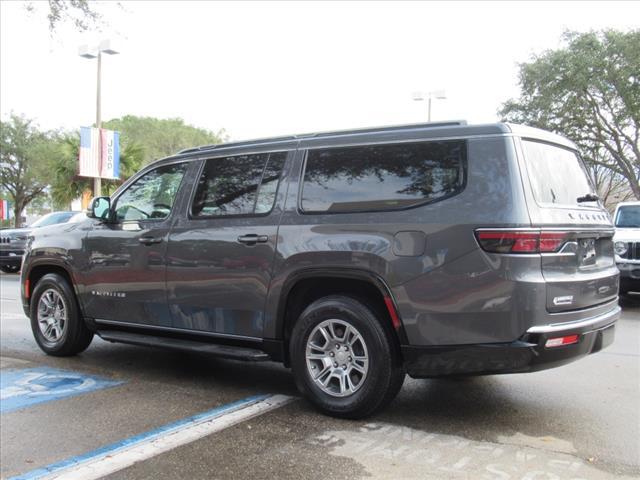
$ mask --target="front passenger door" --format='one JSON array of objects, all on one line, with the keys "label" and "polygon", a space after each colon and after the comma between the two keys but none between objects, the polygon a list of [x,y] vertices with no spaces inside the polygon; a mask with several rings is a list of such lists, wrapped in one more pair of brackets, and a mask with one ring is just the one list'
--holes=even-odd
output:
[{"label": "front passenger door", "polygon": [[87,236],[85,247],[88,255],[88,267],[84,273],[85,294],[84,302],[86,315],[104,323],[114,322],[163,326],[172,326],[167,304],[165,281],[167,239],[172,219],[172,213],[188,164],[179,163],[162,166],[146,172],[111,202],[115,217],[114,221],[106,223],[97,222]]}]

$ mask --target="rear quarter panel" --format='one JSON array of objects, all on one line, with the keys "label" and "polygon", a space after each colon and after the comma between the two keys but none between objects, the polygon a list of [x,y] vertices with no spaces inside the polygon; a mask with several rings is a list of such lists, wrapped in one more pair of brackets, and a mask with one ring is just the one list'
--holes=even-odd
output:
[{"label": "rear quarter panel", "polygon": [[[526,308],[539,304],[536,297],[544,295],[538,257],[522,267],[522,261],[511,270],[511,259],[501,259],[502,265],[491,265],[476,243],[473,229],[486,226],[519,227],[530,226],[514,149],[513,139],[508,136],[497,135],[481,138],[467,138],[468,160],[466,188],[459,194],[448,199],[415,208],[389,212],[325,214],[304,214],[298,207],[298,195],[305,152],[298,151],[279,230],[274,276],[266,309],[266,338],[277,338],[277,306],[283,286],[289,278],[306,269],[328,268],[350,268],[370,272],[381,278],[391,289],[410,344],[417,345],[433,345],[509,341],[518,336],[527,322]],[[423,249],[411,247],[413,256],[397,255],[393,248],[397,232],[418,232],[415,236],[401,237],[405,239],[419,239],[422,234],[426,241]],[[529,288],[524,288],[523,281],[529,282]],[[521,306],[514,310],[514,303]]]}]

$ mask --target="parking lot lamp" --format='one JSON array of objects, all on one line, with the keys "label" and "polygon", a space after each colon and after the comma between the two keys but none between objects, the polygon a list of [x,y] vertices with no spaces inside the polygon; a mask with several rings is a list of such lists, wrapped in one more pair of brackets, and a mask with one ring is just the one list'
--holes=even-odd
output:
[{"label": "parking lot lamp", "polygon": [[[97,78],[96,101],[96,128],[101,129],[101,64],[102,54],[114,55],[120,53],[113,49],[109,40],[102,40],[100,44],[94,47],[90,47],[87,45],[80,46],[78,52],[79,56],[88,59],[92,59],[97,58]],[[99,176],[94,178],[94,196],[96,197],[101,195],[101,179]]]},{"label": "parking lot lamp", "polygon": [[445,99],[447,98],[444,90],[435,90],[427,93],[426,95],[422,92],[414,92],[413,97],[413,101],[424,101],[426,96],[428,104],[428,121],[431,122],[431,114],[432,98],[439,99]]}]

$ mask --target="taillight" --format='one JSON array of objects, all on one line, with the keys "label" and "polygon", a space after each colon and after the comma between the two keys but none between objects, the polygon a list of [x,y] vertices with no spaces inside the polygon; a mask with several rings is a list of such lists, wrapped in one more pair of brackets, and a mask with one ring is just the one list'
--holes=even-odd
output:
[{"label": "taillight", "polygon": [[539,248],[541,253],[553,253],[559,251],[562,247],[568,240],[569,234],[566,232],[542,231],[540,234]]},{"label": "taillight", "polygon": [[479,243],[483,250],[493,253],[551,253],[558,252],[567,241],[569,236],[568,232],[546,231],[528,231],[506,230],[479,230],[475,232]]}]

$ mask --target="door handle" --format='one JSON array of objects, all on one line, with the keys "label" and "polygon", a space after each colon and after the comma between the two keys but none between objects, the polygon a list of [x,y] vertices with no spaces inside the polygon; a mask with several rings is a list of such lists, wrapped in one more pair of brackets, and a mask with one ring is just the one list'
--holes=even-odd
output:
[{"label": "door handle", "polygon": [[264,243],[268,242],[268,235],[246,234],[248,235],[242,235],[237,238],[238,242],[248,245],[254,245],[257,243]]},{"label": "door handle", "polygon": [[162,237],[158,237],[142,236],[144,237],[139,237],[139,242],[143,244],[148,245],[160,243],[163,241]]}]

